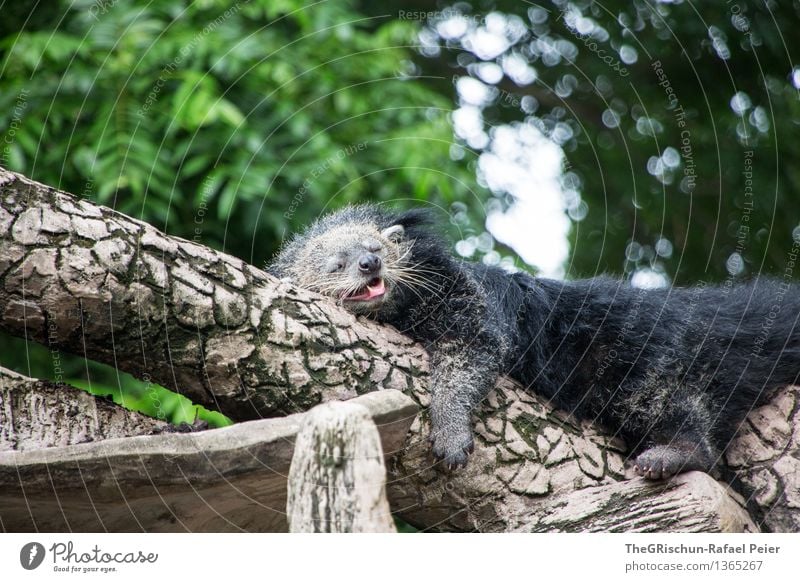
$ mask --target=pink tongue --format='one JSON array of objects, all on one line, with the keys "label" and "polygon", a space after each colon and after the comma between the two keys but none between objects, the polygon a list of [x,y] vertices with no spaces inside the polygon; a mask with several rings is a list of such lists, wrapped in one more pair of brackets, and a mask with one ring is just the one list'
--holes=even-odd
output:
[{"label": "pink tongue", "polygon": [[379,297],[385,294],[385,288],[383,280],[379,279],[377,283],[372,286],[368,285],[365,290],[357,295],[353,295],[346,297],[346,299],[353,300],[370,300],[374,298]]},{"label": "pink tongue", "polygon": [[385,288],[383,280],[379,279],[378,283],[374,286],[367,286],[366,299],[370,299],[381,296],[385,293]]}]

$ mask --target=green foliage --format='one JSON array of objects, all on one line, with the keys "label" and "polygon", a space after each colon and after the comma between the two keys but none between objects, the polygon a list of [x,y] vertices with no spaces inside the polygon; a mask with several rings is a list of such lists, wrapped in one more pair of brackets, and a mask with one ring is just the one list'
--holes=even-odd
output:
[{"label": "green foliage", "polygon": [[[2,347],[2,366],[16,369],[20,373],[39,378],[47,378],[83,389],[92,394],[108,398],[128,409],[177,424],[184,422],[191,424],[197,419],[206,421],[210,427],[228,426],[232,421],[220,413],[208,410],[201,406],[193,405],[189,399],[155,384],[148,384],[112,368],[89,360],[72,357],[56,351],[52,352],[40,344],[26,342],[22,339],[1,335],[0,340]],[[15,359],[11,354],[18,354]]]},{"label": "green foliage", "polygon": [[[716,3],[564,0],[535,4],[508,1],[459,3],[455,12],[465,13],[470,30],[490,25],[512,40],[496,57],[477,56],[475,46],[465,42],[469,35],[445,38],[438,34],[438,21],[425,23],[429,28],[426,37],[431,59],[417,59],[423,72],[453,71],[479,80],[485,63],[498,63],[505,73],[500,80],[482,80],[495,94],[481,109],[487,129],[498,124],[525,121],[538,127],[565,148],[568,164],[564,178],[567,189],[577,190],[589,211],[575,213],[569,274],[574,277],[655,267],[679,283],[753,277],[763,273],[784,274],[800,218],[797,208],[800,197],[800,142],[798,138],[800,69],[796,66],[798,2],[749,3],[740,0]],[[508,73],[509,59],[519,58],[535,70],[535,80],[513,82]],[[407,3],[393,2],[386,10],[407,8]],[[526,31],[517,37],[509,32],[518,24]]]},{"label": "green foliage", "polygon": [[445,204],[462,197],[473,175],[464,165],[451,165],[451,175],[430,176],[427,170],[448,160],[452,133],[446,117],[453,101],[404,73],[412,58],[417,24],[365,17],[348,2],[329,2],[311,6],[299,1],[203,2],[151,2],[124,0],[109,3],[61,1],[61,15],[39,29],[6,34],[0,42],[3,57],[0,84],[0,123],[10,124],[16,99],[23,94],[24,107],[6,164],[39,180],[84,195],[178,235],[225,250],[260,265],[270,256],[286,229],[307,223],[327,206],[362,200],[391,200],[407,194]]},{"label": "green foliage", "polygon": [[148,385],[128,376],[120,379],[118,385],[100,384],[78,378],[70,380],[69,384],[98,396],[103,396],[111,399],[116,403],[128,409],[140,412],[149,416],[166,420],[175,424],[186,423],[191,424],[197,419],[206,421],[210,427],[214,428],[231,425],[232,421],[218,412],[210,411],[199,405],[193,405],[189,399],[157,385]]}]

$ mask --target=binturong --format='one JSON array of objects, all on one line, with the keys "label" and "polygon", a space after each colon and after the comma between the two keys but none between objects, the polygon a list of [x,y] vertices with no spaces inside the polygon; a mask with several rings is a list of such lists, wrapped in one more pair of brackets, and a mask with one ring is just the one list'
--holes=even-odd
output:
[{"label": "binturong", "polygon": [[795,283],[763,278],[739,285],[704,285],[688,288],[642,289],[606,276],[574,281],[551,280],[454,258],[438,235],[431,214],[420,209],[397,213],[374,205],[350,206],[323,217],[288,242],[269,266],[274,275],[330,297],[353,312],[393,326],[423,344],[431,356],[431,439],[433,455],[451,468],[465,465],[473,446],[471,412],[491,390],[500,374],[508,375],[577,418],[596,422],[622,437],[628,445],[636,472],[650,479],[661,479],[689,470],[713,471],[747,413],[767,398],[772,390],[795,382],[800,371],[800,293]]}]

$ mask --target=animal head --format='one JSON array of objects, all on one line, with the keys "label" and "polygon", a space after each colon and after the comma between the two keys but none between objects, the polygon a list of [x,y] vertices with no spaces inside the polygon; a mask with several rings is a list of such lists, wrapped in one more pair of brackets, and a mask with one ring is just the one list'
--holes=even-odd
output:
[{"label": "animal head", "polygon": [[420,279],[413,256],[417,239],[413,231],[427,220],[420,211],[398,214],[383,211],[376,205],[349,206],[323,217],[293,239],[282,248],[270,267],[270,271],[277,276],[288,279],[294,284],[329,296],[349,310],[359,314],[375,315],[396,310],[399,302],[405,295],[404,291],[413,288]]}]

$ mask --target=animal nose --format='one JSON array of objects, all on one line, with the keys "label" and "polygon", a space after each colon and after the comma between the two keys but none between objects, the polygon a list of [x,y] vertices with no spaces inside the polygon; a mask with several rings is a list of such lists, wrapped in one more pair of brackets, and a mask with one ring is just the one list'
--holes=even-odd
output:
[{"label": "animal nose", "polygon": [[369,253],[370,254],[365,254],[360,257],[358,263],[359,269],[362,273],[369,274],[374,274],[378,272],[381,266],[381,260],[379,256]]}]

